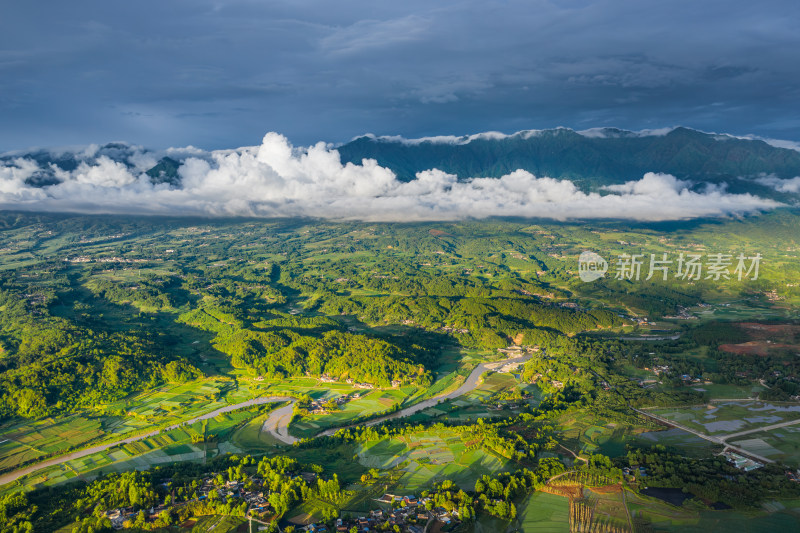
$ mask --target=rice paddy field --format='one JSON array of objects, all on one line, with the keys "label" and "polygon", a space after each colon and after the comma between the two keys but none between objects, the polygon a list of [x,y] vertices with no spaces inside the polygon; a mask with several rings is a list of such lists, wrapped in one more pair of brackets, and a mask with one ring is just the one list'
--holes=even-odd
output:
[{"label": "rice paddy field", "polygon": [[515,469],[514,464],[480,449],[466,449],[476,442],[465,442],[459,434],[448,430],[417,432],[409,435],[366,442],[357,446],[356,451],[358,462],[366,468],[376,468],[384,470],[395,469],[404,473],[400,483],[407,491],[414,492],[430,486],[434,482],[448,478],[465,488],[472,489],[476,480],[484,474],[491,475],[501,471],[510,471]]},{"label": "rice paddy field", "polygon": [[159,427],[168,427],[261,394],[257,389],[251,390],[245,382],[239,386],[229,378],[213,377],[184,384],[170,384],[108,404],[95,406],[78,414],[59,419],[49,418],[39,420],[13,423],[0,428],[0,470],[11,470],[29,461],[87,446],[131,436],[150,432]]},{"label": "rice paddy field", "polygon": [[234,389],[235,385],[232,380],[225,378],[211,378],[205,380],[176,385],[168,385],[112,403],[95,407],[98,411],[109,412],[123,412],[132,418],[148,422],[152,422],[155,417],[161,420],[165,418],[190,418],[215,409],[229,403],[235,403],[235,398],[228,399],[226,393]]},{"label": "rice paddy field", "polygon": [[753,402],[716,402],[710,405],[676,409],[672,408],[651,410],[654,413],[706,434],[717,436],[749,430],[756,428],[794,420],[800,420],[800,403],[788,404],[773,402]]},{"label": "rice paddy field", "polygon": [[[5,487],[8,491],[20,487],[28,490],[60,484],[76,478],[87,480],[95,477],[102,472],[121,472],[133,470],[146,470],[155,465],[184,461],[196,461],[222,453],[237,453],[240,449],[226,440],[235,434],[249,419],[266,416],[261,414],[258,407],[220,414],[216,417],[176,428],[151,437],[117,446],[54,466],[42,469],[21,478]],[[207,442],[199,442],[205,438]]]},{"label": "rice paddy field", "polygon": [[765,432],[752,433],[744,436],[740,439],[734,439],[731,443],[757,454],[776,461],[782,462],[795,467],[800,467],[800,424],[784,427]]},{"label": "rice paddy field", "polygon": [[11,469],[27,461],[82,445],[105,434],[101,418],[89,418],[77,416],[57,420],[51,418],[15,425],[0,431],[0,470]]}]

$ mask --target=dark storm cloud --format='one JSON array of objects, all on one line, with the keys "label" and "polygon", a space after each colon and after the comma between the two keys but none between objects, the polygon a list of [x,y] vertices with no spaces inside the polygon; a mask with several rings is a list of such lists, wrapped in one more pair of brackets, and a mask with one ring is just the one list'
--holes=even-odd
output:
[{"label": "dark storm cloud", "polygon": [[564,126],[579,128],[614,126],[636,129],[682,124],[708,130],[800,140],[800,119],[796,110],[800,89],[800,37],[794,25],[800,17],[800,4],[794,0],[743,1],[631,0],[606,1],[410,2],[405,3],[298,1],[277,2],[189,0],[169,2],[6,2],[0,14],[0,151],[35,145],[62,145],[122,139],[157,147],[192,144],[212,149],[254,144],[269,130],[282,132],[295,142],[342,141],[365,132],[414,136]]}]

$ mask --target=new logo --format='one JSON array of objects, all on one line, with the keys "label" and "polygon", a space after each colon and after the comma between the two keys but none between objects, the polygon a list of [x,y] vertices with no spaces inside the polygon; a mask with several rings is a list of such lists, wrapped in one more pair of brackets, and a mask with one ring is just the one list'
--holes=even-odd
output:
[{"label": "new logo", "polygon": [[598,253],[587,251],[583,251],[579,257],[579,275],[581,280],[585,282],[590,282],[598,279],[604,276],[608,269],[608,264]]}]

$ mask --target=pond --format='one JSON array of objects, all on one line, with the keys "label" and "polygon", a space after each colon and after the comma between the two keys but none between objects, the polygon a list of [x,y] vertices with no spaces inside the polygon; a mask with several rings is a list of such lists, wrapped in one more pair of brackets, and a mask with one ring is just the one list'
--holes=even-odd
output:
[{"label": "pond", "polygon": [[690,493],[684,493],[682,489],[676,488],[649,487],[640,491],[644,495],[660,499],[676,506],[681,506],[685,500],[690,499],[693,495]]}]

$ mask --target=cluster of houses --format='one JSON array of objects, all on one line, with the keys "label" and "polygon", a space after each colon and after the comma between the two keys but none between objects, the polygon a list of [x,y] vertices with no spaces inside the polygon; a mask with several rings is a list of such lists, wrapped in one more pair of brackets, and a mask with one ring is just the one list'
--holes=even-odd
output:
[{"label": "cluster of houses", "polygon": [[[712,384],[713,382],[704,378],[701,376],[693,376],[688,374],[684,374],[679,377],[684,383],[686,385],[708,384]],[[644,370],[652,372],[657,376],[669,376],[670,372],[670,365],[655,365],[652,367],[644,367]],[[644,388],[648,388],[656,385],[659,381],[655,379],[651,379],[631,378]]]},{"label": "cluster of houses", "polygon": [[457,510],[449,512],[441,507],[436,507],[430,510],[426,509],[431,498],[417,498],[413,496],[402,496],[390,494],[385,494],[375,501],[391,505],[395,508],[388,510],[374,509],[364,516],[337,519],[334,526],[330,527],[325,524],[312,523],[295,530],[311,533],[349,533],[355,527],[359,533],[372,531],[376,531],[378,527],[388,523],[392,531],[396,526],[401,532],[412,533],[423,533],[428,523],[434,521],[438,521],[445,525],[456,525],[460,523]]},{"label": "cluster of houses", "polygon": [[640,387],[645,388],[650,388],[654,387],[662,382],[655,379],[648,379],[632,378],[632,380],[636,382]]},{"label": "cluster of houses", "polygon": [[678,310],[677,314],[669,316],[664,316],[665,319],[694,320],[696,320],[699,318],[696,316],[691,314],[687,308],[678,305]]},{"label": "cluster of houses", "polygon": [[494,405],[486,407],[489,411],[500,411],[506,409],[514,410],[522,408],[519,404],[513,403],[503,403],[499,402]]},{"label": "cluster of houses", "polygon": [[[208,499],[210,491],[216,491],[222,500],[233,498],[244,500],[248,505],[248,513],[255,512],[255,516],[263,518],[273,514],[273,510],[267,499],[268,494],[261,489],[262,479],[252,478],[252,488],[247,490],[244,483],[236,481],[229,481],[222,485],[217,485],[213,477],[206,477],[196,491],[197,497],[195,501],[202,501]],[[106,511],[106,516],[111,521],[113,529],[123,529],[124,521],[134,521],[139,513],[132,508],[121,508]],[[155,521],[169,508],[165,505],[159,505],[144,510],[147,521]],[[310,483],[316,480],[316,474],[312,472],[304,472],[299,475],[306,481]],[[190,502],[177,503],[173,508],[180,507]],[[165,483],[171,481],[166,479]]]},{"label": "cluster of houses", "polygon": [[356,388],[361,389],[375,389],[376,387],[375,385],[368,383],[357,382],[351,378],[347,378],[345,381],[346,383],[351,385]]},{"label": "cluster of houses", "polygon": [[504,354],[511,355],[522,355],[528,353],[534,353],[540,351],[540,345],[534,345],[531,346],[527,345],[511,345],[504,348],[498,348],[497,351]]},{"label": "cluster of houses", "polygon": [[465,334],[469,333],[469,330],[465,328],[455,328],[447,326],[445,326],[438,329],[443,332],[452,334],[454,333]]},{"label": "cluster of houses", "polygon": [[110,510],[106,512],[106,516],[111,522],[114,529],[123,529],[123,522],[127,520],[134,520],[137,513],[131,508],[125,508],[123,509],[118,509]]},{"label": "cluster of houses", "polygon": [[[386,493],[375,501],[392,506],[388,510],[376,509],[363,516],[338,518],[333,526],[313,523],[296,528],[296,531],[305,531],[311,533],[351,532],[354,527],[360,532],[376,531],[378,527],[388,523],[393,531],[396,525],[400,531],[407,533],[422,533],[428,524],[437,521],[443,526],[460,524],[457,510],[449,511],[442,507],[432,507],[432,497],[421,498],[411,495],[402,496]],[[250,489],[245,489],[245,484],[237,481],[229,481],[222,485],[217,484],[213,475],[202,479],[202,485],[196,488],[197,499],[189,501],[203,501],[215,490],[222,500],[234,498],[244,500],[248,505],[248,513],[254,520],[265,526],[269,522],[263,522],[259,519],[269,519],[273,512],[268,500],[268,493],[262,490],[262,480],[255,478],[251,478]],[[129,508],[106,510],[106,516],[111,522],[114,529],[123,529],[125,521],[135,521],[140,511]],[[147,521],[151,522],[156,520],[169,508],[165,505],[160,505],[144,510]],[[301,475],[305,481],[312,483],[316,478],[316,474],[304,471]],[[190,502],[177,503],[173,508],[180,507]]]},{"label": "cluster of houses", "polygon": [[75,263],[89,263],[93,262],[102,263],[144,263],[150,260],[141,258],[137,259],[130,259],[122,257],[102,257],[95,259],[88,256],[79,256],[75,257],[68,257],[63,260],[64,262]]},{"label": "cluster of houses", "polygon": [[[358,389],[366,389],[370,390],[379,388],[376,385],[368,383],[358,382],[351,378],[347,378],[344,382]],[[339,381],[337,379],[327,374],[323,374],[320,378],[320,381],[324,383],[336,383]],[[402,384],[402,380],[393,380],[390,385],[394,388],[399,388]],[[359,397],[357,395],[353,397],[356,399]]]},{"label": "cluster of houses", "polygon": [[509,409],[513,410],[523,408],[528,404],[526,402],[534,398],[532,394],[526,392],[520,395],[519,399],[509,400],[495,401],[493,405],[486,408],[492,411],[497,411],[505,409]]},{"label": "cluster of houses", "polygon": [[712,384],[712,382],[708,380],[705,380],[701,377],[695,377],[685,374],[680,376],[684,384],[697,384],[701,383],[706,384]]},{"label": "cluster of houses", "polygon": [[800,482],[800,469],[797,470],[793,472],[789,470],[785,472],[788,479],[793,482]]},{"label": "cluster of houses", "polygon": [[646,468],[642,466],[634,466],[630,467],[624,467],[622,470],[623,474],[627,481],[634,482],[636,481],[636,476],[645,477],[647,474]]},{"label": "cluster of houses", "polygon": [[655,375],[668,374],[670,370],[670,369],[669,365],[656,365],[651,368],[649,367],[645,367],[644,370],[648,371],[652,371]]},{"label": "cluster of houses", "polygon": [[[119,530],[124,528],[124,522],[129,521],[134,522],[140,511],[136,511],[131,507],[127,508],[119,508],[106,511],[106,516],[110,521],[114,529]],[[159,505],[144,510],[147,521],[155,521],[161,514],[163,512],[167,510],[167,506],[163,505]]]},{"label": "cluster of houses", "polygon": [[312,401],[308,409],[311,414],[324,414],[328,413],[329,409],[327,406],[331,401],[338,407],[345,405],[348,401],[360,399],[363,396],[359,393],[355,393],[351,395],[341,395],[332,400],[325,400],[321,399]]}]

